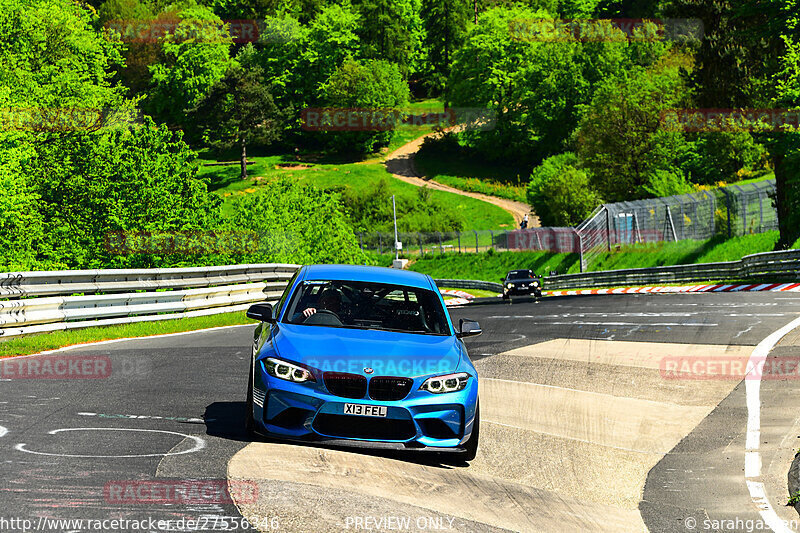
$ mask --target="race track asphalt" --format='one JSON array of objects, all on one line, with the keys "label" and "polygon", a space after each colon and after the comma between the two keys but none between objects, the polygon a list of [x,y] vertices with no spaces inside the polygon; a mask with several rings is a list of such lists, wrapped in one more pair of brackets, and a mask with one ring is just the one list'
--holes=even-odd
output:
[{"label": "race track asphalt", "polygon": [[[120,531],[244,531],[242,515],[263,531],[644,531],[704,531],[703,519],[720,531],[747,531],[747,520],[760,518],[744,480],[745,388],[741,379],[685,380],[664,377],[663,357],[722,357],[745,361],[753,346],[800,314],[800,297],[783,293],[718,293],[578,296],[474,304],[450,310],[455,321],[466,316],[480,321],[485,334],[466,342],[480,374],[484,424],[478,457],[469,466],[416,455],[250,441],[243,432],[244,400],[253,325],[87,346],[58,353],[60,357],[109,360],[111,373],[98,379],[0,379],[0,531],[113,531],[86,520],[151,520],[146,529],[116,528]],[[794,519],[786,507],[785,475],[798,440],[796,379],[765,381],[762,387],[763,466],[767,493],[781,518]],[[201,479],[211,486],[228,484],[229,478],[258,489],[257,499],[235,494],[238,506],[223,497],[213,501],[119,501],[114,490]],[[774,353],[800,356],[789,336]],[[83,524],[49,524],[44,519],[83,519]],[[13,361],[22,364],[53,356],[33,356]],[[696,529],[686,528],[689,516],[701,521]],[[739,518],[741,528],[725,522]]]}]

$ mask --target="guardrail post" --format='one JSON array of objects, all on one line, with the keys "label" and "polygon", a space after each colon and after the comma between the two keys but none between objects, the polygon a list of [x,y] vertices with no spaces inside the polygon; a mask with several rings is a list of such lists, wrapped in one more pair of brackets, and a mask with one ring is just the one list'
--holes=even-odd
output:
[{"label": "guardrail post", "polygon": [[729,194],[724,187],[720,189],[722,191],[726,198],[727,219],[728,233],[728,238],[732,238],[731,210],[732,208],[731,203],[731,199]]},{"label": "guardrail post", "polygon": [[475,249],[477,254],[479,251],[479,239],[477,230],[473,230],[473,231],[475,234],[475,241],[476,247]]}]

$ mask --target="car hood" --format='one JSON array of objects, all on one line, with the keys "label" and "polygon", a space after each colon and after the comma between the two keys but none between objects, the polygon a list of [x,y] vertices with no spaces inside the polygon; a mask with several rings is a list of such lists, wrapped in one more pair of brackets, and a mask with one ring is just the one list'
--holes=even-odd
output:
[{"label": "car hood", "polygon": [[425,335],[395,332],[284,324],[280,324],[272,344],[278,356],[323,371],[345,372],[366,375],[402,376],[413,377],[452,372],[457,369],[461,355],[460,342],[453,336]]}]

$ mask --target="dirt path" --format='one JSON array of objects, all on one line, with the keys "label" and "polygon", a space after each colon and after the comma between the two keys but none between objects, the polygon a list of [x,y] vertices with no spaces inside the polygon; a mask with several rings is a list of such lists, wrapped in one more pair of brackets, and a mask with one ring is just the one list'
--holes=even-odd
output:
[{"label": "dirt path", "polygon": [[531,207],[524,203],[477,193],[464,191],[445,185],[423,176],[417,170],[414,161],[414,156],[422,144],[425,138],[438,133],[430,133],[404,145],[387,156],[385,163],[387,170],[396,178],[416,186],[426,186],[432,189],[444,191],[481,200],[497,206],[510,213],[514,218],[516,227],[518,227],[525,214],[529,214],[529,227],[536,227],[540,225],[537,217],[531,214]]}]

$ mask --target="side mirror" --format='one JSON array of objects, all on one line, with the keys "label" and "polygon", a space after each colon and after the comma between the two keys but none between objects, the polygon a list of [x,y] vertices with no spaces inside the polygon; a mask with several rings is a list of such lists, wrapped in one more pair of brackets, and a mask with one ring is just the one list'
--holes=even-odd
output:
[{"label": "side mirror", "polygon": [[482,332],[481,328],[478,322],[470,319],[459,319],[459,332],[455,335],[459,338],[469,337],[474,336],[480,335]]},{"label": "side mirror", "polygon": [[500,278],[500,281],[501,283],[505,281],[505,278]]},{"label": "side mirror", "polygon": [[274,323],[277,321],[273,317],[273,309],[271,304],[267,303],[260,303],[250,306],[246,313],[247,317],[252,319],[270,323]]}]

